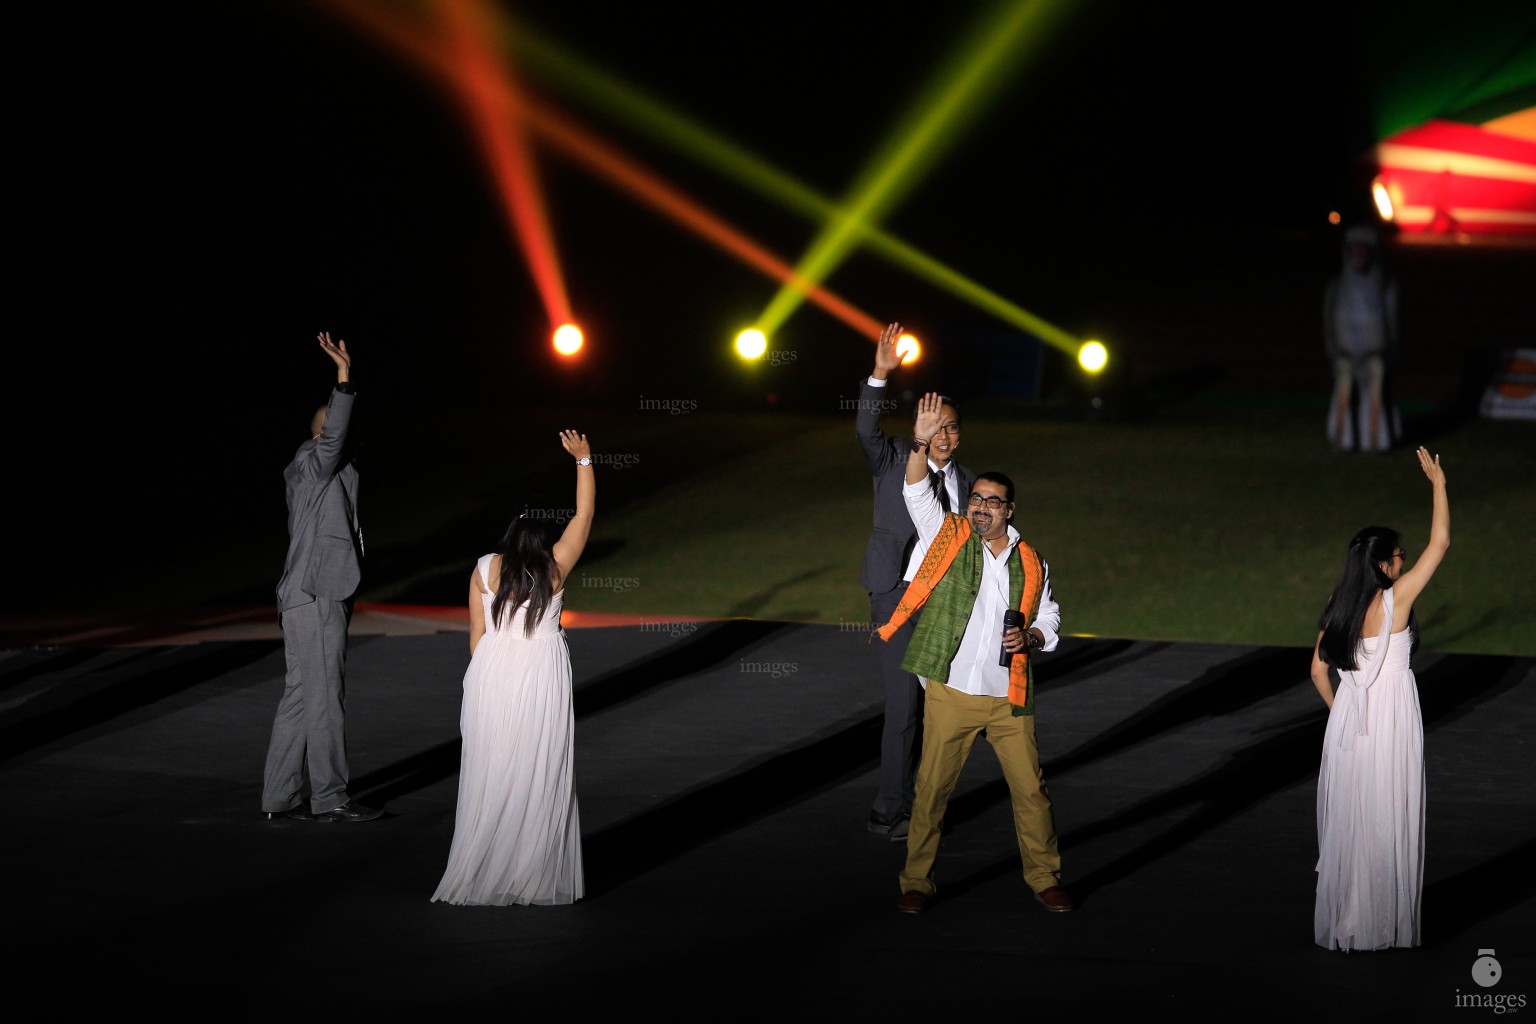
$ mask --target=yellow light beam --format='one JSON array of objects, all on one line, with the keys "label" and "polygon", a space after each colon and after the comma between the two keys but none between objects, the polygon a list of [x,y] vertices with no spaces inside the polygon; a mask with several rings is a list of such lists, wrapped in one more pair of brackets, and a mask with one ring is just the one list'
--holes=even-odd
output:
[{"label": "yellow light beam", "polygon": [[[1057,0],[1014,0],[975,24],[970,35],[937,77],[930,100],[919,104],[866,166],[834,218],[824,228],[796,268],[800,277],[821,283],[855,245],[863,225],[878,223],[947,149],[951,141],[983,110],[985,94],[996,87],[1004,63],[1017,62],[1024,43],[1039,37],[1058,8]],[[757,321],[770,334],[803,302],[803,295],[783,285]]]}]

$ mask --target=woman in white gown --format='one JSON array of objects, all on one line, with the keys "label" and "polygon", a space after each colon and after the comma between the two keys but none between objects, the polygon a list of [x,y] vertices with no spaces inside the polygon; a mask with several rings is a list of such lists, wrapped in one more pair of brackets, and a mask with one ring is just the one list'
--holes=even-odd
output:
[{"label": "woman in white gown", "polygon": [[576,509],[557,537],[555,509],[528,510],[511,523],[496,552],[480,557],[470,581],[471,661],[465,674],[461,718],[462,752],[454,835],[446,870],[432,900],[464,905],[571,904],[585,895],[578,807],[573,778],[574,724],[571,663],[560,621],[564,585],[585,547],[594,514],[595,482],[587,437],[569,429],[559,435],[564,449],[577,459]]},{"label": "woman in white gown", "polygon": [[[1342,575],[1323,613],[1311,667],[1311,679],[1330,710],[1324,740],[1317,795],[1318,858],[1314,926],[1316,943],[1328,949],[1365,950],[1419,946],[1425,809],[1422,721],[1410,656],[1418,641],[1412,606],[1442,561],[1449,545],[1448,496],[1440,461],[1421,447],[1416,452],[1433,492],[1429,543],[1412,568],[1407,570],[1398,532],[1381,526],[1363,529],[1351,542]],[[1330,666],[1339,676],[1336,692],[1330,676]]]}]

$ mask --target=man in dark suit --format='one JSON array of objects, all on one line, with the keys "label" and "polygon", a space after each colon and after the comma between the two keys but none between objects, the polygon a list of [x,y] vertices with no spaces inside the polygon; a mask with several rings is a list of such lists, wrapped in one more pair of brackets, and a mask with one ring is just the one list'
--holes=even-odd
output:
[{"label": "man in dark suit", "polygon": [[[905,589],[927,548],[920,542],[902,494],[912,440],[886,436],[880,426],[881,414],[897,408],[886,381],[902,363],[895,346],[902,330],[897,322],[887,325],[878,342],[873,372],[861,386],[855,429],[874,486],[873,524],[859,579],[869,595],[871,623],[880,624],[890,621]],[[884,692],[884,709],[878,789],[869,815],[868,830],[897,841],[907,838],[919,752],[923,691],[915,675],[901,669],[901,662],[917,619],[909,619],[889,642],[878,646],[879,670]],[[941,426],[927,442],[930,478],[944,510],[963,512],[976,476],[952,459],[959,443],[960,417],[954,401],[945,399]]]},{"label": "man in dark suit", "polygon": [[[267,821],[291,818],[328,822],[371,821],[383,812],[350,802],[344,728],[344,677],[347,637],[353,598],[359,583],[363,544],[357,518],[357,472],[347,446],[355,393],[350,377],[351,358],[343,341],[332,342],[328,332],[320,333],[318,342],[337,367],[337,381],[327,405],[314,413],[309,440],[301,444],[285,472],[289,541],[284,573],[277,589],[286,660],[286,685],[275,715],[264,774],[262,812]],[[309,795],[307,808],[303,799],[307,773]]]}]

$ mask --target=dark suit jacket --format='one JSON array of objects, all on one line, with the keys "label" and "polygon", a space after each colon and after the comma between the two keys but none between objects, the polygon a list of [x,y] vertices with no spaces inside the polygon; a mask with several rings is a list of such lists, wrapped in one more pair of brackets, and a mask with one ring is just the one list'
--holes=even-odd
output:
[{"label": "dark suit jacket", "polygon": [[312,602],[317,597],[343,601],[353,596],[359,583],[362,543],[357,520],[357,471],[347,457],[346,442],[355,395],[333,389],[322,434],[301,444],[284,473],[288,511],[289,544],[284,572],[277,589],[280,611]]},{"label": "dark suit jacket", "polygon": [[[904,437],[886,437],[880,425],[881,411],[894,411],[890,383],[884,388],[871,386],[866,377],[861,386],[856,418],[856,432],[873,484],[874,495],[873,528],[867,544],[860,575],[861,585],[871,593],[886,593],[901,582],[905,568],[905,556],[916,533],[902,494],[911,439]],[[975,474],[957,462],[952,462],[962,503],[974,487]]]}]

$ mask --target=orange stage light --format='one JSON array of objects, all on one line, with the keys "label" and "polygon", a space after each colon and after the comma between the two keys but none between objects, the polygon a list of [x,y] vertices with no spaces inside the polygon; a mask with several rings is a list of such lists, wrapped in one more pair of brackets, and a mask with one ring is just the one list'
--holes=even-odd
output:
[{"label": "orange stage light", "polygon": [[556,352],[563,356],[572,356],[582,348],[584,341],[584,337],[580,329],[572,323],[567,323],[560,326],[553,334],[552,343]]}]

